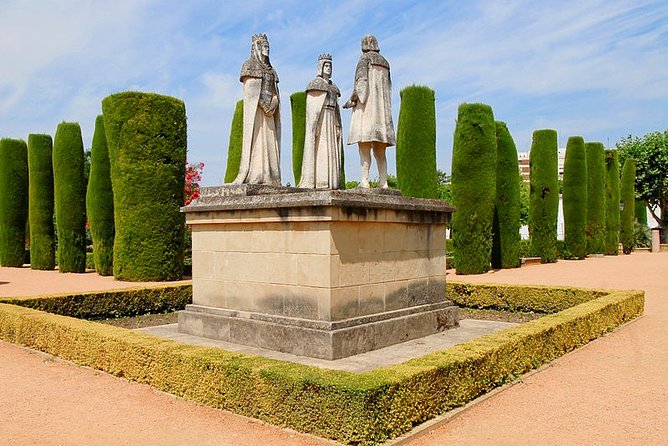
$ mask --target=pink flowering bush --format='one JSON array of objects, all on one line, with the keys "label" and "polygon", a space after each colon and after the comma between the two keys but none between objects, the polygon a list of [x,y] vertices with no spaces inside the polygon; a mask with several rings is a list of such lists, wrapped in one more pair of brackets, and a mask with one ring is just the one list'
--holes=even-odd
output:
[{"label": "pink flowering bush", "polygon": [[202,178],[202,172],[205,165],[202,161],[198,163],[188,163],[186,166],[185,182],[184,197],[184,205],[189,205],[193,201],[199,198],[200,194],[200,188],[199,183]]}]

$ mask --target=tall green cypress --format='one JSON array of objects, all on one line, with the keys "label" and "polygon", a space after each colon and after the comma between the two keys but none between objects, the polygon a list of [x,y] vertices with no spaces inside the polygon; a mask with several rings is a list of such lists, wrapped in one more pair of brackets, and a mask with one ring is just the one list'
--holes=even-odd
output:
[{"label": "tall green cypress", "polygon": [[54,221],[54,187],[52,153],[52,139],[50,135],[32,134],[28,138],[29,194],[30,246],[30,261],[32,269],[43,270],[52,270],[55,266],[55,242]]},{"label": "tall green cypress", "polygon": [[520,266],[520,237],[519,233],[520,225],[520,179],[516,146],[505,122],[495,121],[497,144],[496,183],[495,223],[492,256],[492,268],[515,268]]},{"label": "tall green cypress", "polygon": [[229,140],[227,164],[225,178],[225,183],[230,183],[234,181],[238,174],[240,165],[243,140],[243,100],[239,100],[236,104],[230,131],[230,136]]},{"label": "tall green cypress", "polygon": [[102,102],[105,132],[108,145],[113,189],[115,232],[113,259],[113,270],[115,279],[135,281],[164,280],[177,280],[182,277],[184,248],[184,215],[179,211],[184,202],[187,138],[185,104],[179,99],[150,93],[126,92],[107,96]]},{"label": "tall green cypress", "polygon": [[488,271],[490,267],[492,243],[492,228],[496,188],[496,130],[492,108],[484,104],[464,104],[459,105],[458,118],[453,139],[452,182],[453,203],[457,210],[452,217],[452,235],[455,251],[455,263],[458,274],[479,274]]},{"label": "tall green cypress", "polygon": [[568,138],[564,163],[563,186],[563,201],[564,229],[565,235],[564,240],[567,254],[570,258],[579,259],[584,259],[587,253],[586,244],[587,200],[587,164],[584,138],[578,136]]},{"label": "tall green cypress", "polygon": [[438,181],[436,167],[436,126],[435,93],[430,87],[413,85],[403,89],[400,93],[401,101],[398,123],[396,150],[396,164],[398,185],[403,195],[422,198],[436,198],[438,194]]},{"label": "tall green cypress", "polygon": [[96,120],[91,152],[91,161],[89,179],[86,198],[87,211],[93,243],[93,250],[95,269],[101,276],[108,276],[113,274],[113,249],[115,228],[114,221],[113,195],[112,188],[108,147],[105,133],[103,116],[99,115]]},{"label": "tall green cypress", "polygon": [[605,230],[606,220],[605,197],[605,152],[604,145],[599,142],[587,142],[585,145],[587,156],[587,190],[588,202],[587,225],[587,254],[603,254],[605,251]]},{"label": "tall green cypress", "polygon": [[58,267],[60,272],[67,272],[84,273],[86,266],[86,240],[85,227],[86,223],[85,204],[84,159],[84,150],[80,126],[76,123],[63,122],[58,125],[54,140],[53,151],[53,164],[55,207],[56,222],[58,238]]},{"label": "tall green cypress", "polygon": [[618,150],[605,150],[606,174],[605,192],[606,202],[606,230],[605,255],[617,255],[619,248],[620,222],[620,196],[619,163]]},{"label": "tall green cypress", "polygon": [[620,193],[620,201],[623,207],[621,213],[621,230],[620,237],[624,254],[630,254],[634,247],[634,228],[635,200],[635,190],[636,160],[628,157],[624,163],[621,176]]},{"label": "tall green cypress", "polygon": [[541,257],[541,263],[549,263],[557,261],[557,224],[559,199],[558,176],[558,155],[557,134],[556,130],[544,129],[533,132],[533,139],[530,154],[530,188],[529,231],[531,239],[531,249],[532,255]]},{"label": "tall green cypress", "polygon": [[292,163],[295,186],[298,185],[301,179],[301,174],[305,141],[306,117],[306,92],[301,91],[293,93],[290,97],[292,125]]},{"label": "tall green cypress", "polygon": [[25,246],[26,226],[28,215],[28,171],[27,148],[26,144],[23,140],[13,139],[0,139],[0,266],[13,267],[21,267],[25,260]]},{"label": "tall green cypress", "polygon": [[[635,200],[635,219],[639,224],[647,225],[648,220],[647,219],[647,209],[646,204],[644,200]],[[634,164],[635,166],[635,159]]]}]

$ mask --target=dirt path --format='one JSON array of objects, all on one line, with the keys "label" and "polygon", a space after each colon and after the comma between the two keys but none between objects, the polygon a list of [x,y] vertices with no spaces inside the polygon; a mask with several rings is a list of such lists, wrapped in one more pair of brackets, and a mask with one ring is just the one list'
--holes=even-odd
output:
[{"label": "dirt path", "polygon": [[[410,445],[476,445],[597,444],[650,445],[668,444],[668,335],[668,253],[587,259],[583,261],[561,261],[557,263],[489,273],[481,276],[448,276],[448,280],[460,280],[505,283],[556,284],[611,288],[637,288],[646,290],[646,310],[643,318],[556,361],[547,369],[527,377],[524,381],[476,405],[451,421],[412,441]],[[0,445],[181,445],[185,444],[212,445],[315,445],[327,442],[182,400],[141,385],[57,360],[0,341]],[[7,278],[6,268],[0,268],[0,283]],[[58,292],[53,281],[49,292]]]}]

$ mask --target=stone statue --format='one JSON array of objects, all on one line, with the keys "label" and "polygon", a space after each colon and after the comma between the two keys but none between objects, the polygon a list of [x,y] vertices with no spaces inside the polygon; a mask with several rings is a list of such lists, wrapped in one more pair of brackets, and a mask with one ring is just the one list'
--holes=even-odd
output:
[{"label": "stone statue", "polygon": [[306,127],[303,162],[299,187],[306,188],[320,188],[337,189],[341,188],[341,152],[342,148],[341,127],[341,119],[338,101],[340,94],[338,87],[331,81],[332,67],[332,57],[328,54],[323,54],[318,58],[316,78],[307,85],[306,92]]},{"label": "stone statue", "polygon": [[281,186],[280,169],[280,103],[277,73],[271,65],[269,58],[269,43],[265,34],[252,35],[251,57],[241,67],[240,80],[243,84],[244,99],[243,108],[243,132],[241,159],[238,175],[232,184],[263,184]]},{"label": "stone statue", "polygon": [[348,141],[348,145],[358,143],[361,162],[362,176],[360,186],[369,188],[369,172],[371,161],[371,149],[377,162],[380,188],[387,188],[387,172],[386,147],[395,145],[396,141],[391,110],[391,88],[390,67],[388,62],[379,52],[379,47],[376,37],[372,35],[367,35],[362,38],[361,43],[362,54],[357,65],[355,73],[354,89],[349,100],[342,108],[353,108]]}]

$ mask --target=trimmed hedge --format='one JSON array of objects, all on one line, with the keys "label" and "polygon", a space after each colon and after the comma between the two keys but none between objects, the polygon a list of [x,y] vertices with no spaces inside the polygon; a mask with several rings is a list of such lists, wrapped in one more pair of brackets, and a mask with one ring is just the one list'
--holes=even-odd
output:
[{"label": "trimmed hedge", "polygon": [[586,232],[587,238],[587,254],[603,254],[605,251],[605,224],[606,220],[605,197],[605,152],[604,145],[599,142],[587,142],[585,145],[587,157],[587,193],[588,201],[587,224]]},{"label": "trimmed hedge", "polygon": [[91,164],[86,199],[87,212],[90,225],[90,230],[93,242],[93,248],[95,269],[99,275],[106,276],[113,275],[113,248],[115,232],[113,198],[108,147],[105,133],[103,116],[99,115],[96,120],[91,152]]},{"label": "trimmed hedge", "polygon": [[605,255],[617,255],[619,250],[620,226],[620,183],[619,158],[617,150],[605,150],[606,174],[605,188],[606,208],[605,249]]},{"label": "trimmed hedge", "polygon": [[[624,206],[620,216],[621,224],[621,230],[620,237],[624,254],[630,254],[634,247],[634,216],[637,212],[635,197],[636,160],[632,158],[627,158],[622,169],[620,191],[620,201]],[[646,221],[645,201],[639,200],[643,207],[643,213]]]},{"label": "trimmed hedge", "polygon": [[520,179],[516,146],[508,129],[506,123],[499,121],[495,121],[497,143],[496,184],[496,201],[495,206],[493,243],[491,263],[493,268],[516,268],[521,266],[519,251],[520,233]]},{"label": "trimmed hedge", "polygon": [[112,290],[101,292],[87,292],[80,294],[67,293],[52,295],[21,297],[0,297],[0,302],[30,308],[64,316],[68,316],[83,319],[97,319],[114,318],[139,315],[171,312],[184,309],[186,305],[192,302],[192,283],[185,284],[170,284],[146,287]]},{"label": "trimmed hedge", "polygon": [[489,270],[491,258],[493,220],[496,189],[496,163],[497,159],[496,138],[496,129],[492,108],[484,104],[460,104],[453,143],[451,187],[453,195],[453,204],[457,209],[452,218],[452,237],[454,245],[454,255],[457,274],[480,274]]},{"label": "trimmed hedge", "polygon": [[534,130],[530,156],[530,202],[528,223],[531,242],[531,249],[532,255],[541,257],[541,263],[551,263],[557,260],[556,244],[557,240],[557,227],[559,196],[558,179],[558,156],[557,133],[555,129]]},{"label": "trimmed hedge", "polygon": [[57,260],[59,272],[68,272],[81,273],[85,272],[86,248],[86,230],[84,163],[84,149],[80,126],[76,123],[63,122],[58,125],[54,140],[53,151],[53,169],[56,224],[58,237]]},{"label": "trimmed hedge", "polygon": [[177,280],[181,278],[183,270],[185,219],[179,208],[184,205],[184,192],[187,140],[185,104],[180,99],[149,93],[128,92],[110,95],[102,101],[103,116],[111,166],[111,179],[113,187],[115,234],[113,258],[113,272],[116,279],[134,281]]},{"label": "trimmed hedge", "polygon": [[[301,179],[301,174],[305,142],[306,118],[306,92],[302,91],[293,93],[290,97],[292,125],[292,162],[293,174],[296,187]],[[346,184],[344,180],[342,184]]]},{"label": "trimmed hedge", "polygon": [[396,147],[396,165],[398,186],[404,196],[424,198],[438,198],[438,181],[436,165],[436,124],[435,91],[426,86],[412,85],[400,90],[401,104],[399,114]]},{"label": "trimmed hedge", "polygon": [[564,163],[563,186],[564,241],[569,257],[575,259],[584,259],[587,253],[586,244],[587,200],[587,163],[584,139],[580,136],[573,136],[568,139]]},{"label": "trimmed hedge", "polygon": [[[614,291],[557,313],[400,364],[360,374],[329,370],[225,351],[221,349],[187,345],[116,327],[51,314],[0,303],[0,339],[50,353],[65,359],[154,387],[194,401],[349,444],[367,445],[378,444],[409,431],[412,427],[446,411],[459,406],[528,371],[549,362],[642,314],[644,299],[643,291]],[[534,287],[534,293],[544,294],[549,288]],[[521,296],[522,291],[514,291],[512,295]],[[590,298],[600,294],[593,291]]]},{"label": "trimmed hedge", "polygon": [[227,163],[225,177],[225,183],[232,183],[238,174],[240,165],[243,140],[243,100],[239,100],[236,104],[232,122],[231,124],[228,151]]},{"label": "trimmed hedge", "polygon": [[26,225],[28,217],[28,164],[27,145],[22,139],[0,139],[0,266],[11,267],[20,267],[24,264],[26,255],[25,251]]},{"label": "trimmed hedge", "polygon": [[54,204],[54,186],[52,156],[52,139],[50,135],[38,134],[31,134],[28,138],[29,194],[30,242],[30,261],[31,269],[42,270],[53,270],[56,264],[55,251]]}]

